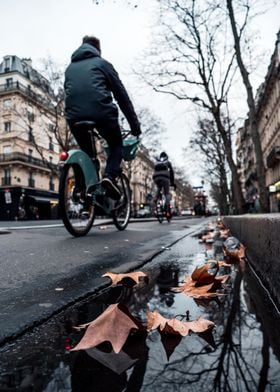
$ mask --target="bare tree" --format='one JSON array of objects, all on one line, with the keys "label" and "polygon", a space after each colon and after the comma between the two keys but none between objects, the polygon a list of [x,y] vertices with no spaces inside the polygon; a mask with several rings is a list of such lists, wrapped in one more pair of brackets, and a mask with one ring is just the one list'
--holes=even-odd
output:
[{"label": "bare tree", "polygon": [[147,55],[145,65],[141,64],[141,71],[137,74],[156,91],[172,95],[178,99],[192,102],[199,107],[201,111],[210,113],[213,118],[220,136],[232,177],[233,197],[236,212],[243,213],[244,202],[236,164],[233,157],[231,141],[224,123],[223,118],[229,91],[235,76],[236,69],[234,62],[235,53],[228,39],[221,28],[224,22],[224,15],[219,6],[193,0],[163,0],[159,3],[160,11],[160,18],[159,22],[160,30],[154,45]]},{"label": "bare tree", "polygon": [[[211,195],[218,204],[221,214],[224,215],[228,213],[228,203],[231,199],[228,185],[227,170],[227,165],[225,151],[221,148],[222,142],[220,133],[217,130],[213,120],[205,119],[200,119],[198,122],[198,127],[195,135],[191,138],[190,143],[191,148],[197,149],[201,152],[204,159],[203,162],[203,167],[208,179],[210,179],[211,189]],[[231,131],[228,119],[224,119],[225,127],[228,131],[228,137],[231,138]]]},{"label": "bare tree", "polygon": [[[262,212],[269,212],[268,194],[266,189],[265,174],[265,169],[260,137],[255,99],[254,98],[252,85],[250,81],[249,73],[244,61],[241,46],[241,42],[251,9],[252,9],[252,0],[244,0],[241,5],[244,17],[242,23],[237,23],[233,6],[232,0],[227,0],[226,2],[232,31],[237,62],[247,94],[247,101],[249,112],[249,117],[250,129],[255,151],[256,163],[256,167],[260,196],[260,202]],[[240,18],[240,12],[239,14],[239,20]]]},{"label": "bare tree", "polygon": [[52,112],[43,109],[42,114],[48,117],[50,114],[54,121],[52,129],[53,134],[55,138],[58,143],[61,150],[68,150],[72,146],[73,142],[73,137],[65,119],[64,114],[64,90],[63,86],[64,78],[64,71],[52,58],[48,57],[48,58],[42,60],[42,67],[40,71],[45,77],[49,84],[49,88],[51,92],[51,100]]}]

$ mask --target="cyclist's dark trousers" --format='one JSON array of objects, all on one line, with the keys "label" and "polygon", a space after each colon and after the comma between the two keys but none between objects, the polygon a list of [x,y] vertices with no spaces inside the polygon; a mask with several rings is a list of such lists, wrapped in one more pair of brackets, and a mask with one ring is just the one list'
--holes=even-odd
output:
[{"label": "cyclist's dark trousers", "polygon": [[[122,158],[122,138],[120,129],[119,125],[117,121],[109,121],[111,122],[101,123],[97,124],[97,129],[101,136],[105,139],[108,144],[110,151],[107,160],[107,162],[104,175],[114,178],[120,174],[120,165]],[[92,157],[93,155],[91,137],[90,133],[86,131],[82,131],[74,129],[71,130],[77,142],[82,150]]]},{"label": "cyclist's dark trousers", "polygon": [[166,199],[166,204],[169,205],[171,200],[171,196],[169,192],[170,184],[170,180],[167,178],[161,177],[154,179],[154,180],[157,186],[157,198],[158,196],[159,198],[161,189],[162,189]]}]

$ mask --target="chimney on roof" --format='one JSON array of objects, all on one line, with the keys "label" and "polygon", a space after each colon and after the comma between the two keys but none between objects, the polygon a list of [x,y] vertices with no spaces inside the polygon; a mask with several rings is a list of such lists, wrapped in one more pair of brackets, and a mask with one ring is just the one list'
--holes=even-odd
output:
[{"label": "chimney on roof", "polygon": [[22,58],[22,61],[26,63],[28,66],[32,67],[32,59],[30,58]]}]

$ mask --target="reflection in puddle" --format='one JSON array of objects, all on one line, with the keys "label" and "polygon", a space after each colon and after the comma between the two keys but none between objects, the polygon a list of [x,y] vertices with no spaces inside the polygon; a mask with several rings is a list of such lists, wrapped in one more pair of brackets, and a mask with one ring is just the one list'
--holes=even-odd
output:
[{"label": "reflection in puddle", "polygon": [[[4,347],[0,352],[0,391],[84,392],[91,391],[101,392],[142,391],[140,392],[205,391],[280,391],[280,320],[254,276],[246,266],[244,272],[237,264],[231,268],[231,285],[227,295],[209,300],[191,298],[181,293],[170,292],[170,288],[181,285],[186,275],[190,275],[196,266],[203,264],[209,258],[223,259],[222,241],[216,241],[212,244],[199,244],[196,238],[187,237],[175,245],[171,250],[163,253],[142,269],[149,275],[149,283],[140,285],[134,288],[117,286],[75,306],[13,343]],[[146,334],[132,333],[119,354],[112,352],[111,345],[105,342],[97,347],[84,351],[71,352],[68,350],[79,342],[84,333],[76,331],[72,327],[95,320],[111,303],[125,302],[133,315],[146,323],[146,309],[153,311],[157,309],[163,317],[170,318],[180,315],[193,320],[200,316],[214,322],[216,326],[212,334],[195,334],[185,337],[162,335],[156,330]]]}]

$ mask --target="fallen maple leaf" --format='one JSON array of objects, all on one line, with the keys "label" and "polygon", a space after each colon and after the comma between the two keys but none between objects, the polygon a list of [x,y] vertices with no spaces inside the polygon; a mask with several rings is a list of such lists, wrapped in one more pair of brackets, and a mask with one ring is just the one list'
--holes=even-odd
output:
[{"label": "fallen maple leaf", "polygon": [[218,263],[216,270],[214,274],[210,274],[209,271],[210,267],[210,263],[206,263],[200,267],[196,267],[191,276],[191,279],[196,282],[196,286],[200,286],[207,285],[213,283],[215,279],[215,275],[217,274],[218,268]]},{"label": "fallen maple leaf", "polygon": [[[226,281],[229,277],[229,275],[225,275],[218,277],[212,275],[212,283],[202,285],[198,284],[198,281],[193,280],[191,276],[187,276],[183,285],[181,286],[170,289],[175,292],[181,292],[191,297],[198,299],[215,298],[213,297],[225,295],[215,290],[222,288],[222,286]],[[210,277],[209,280],[210,282]]]},{"label": "fallen maple leaf", "polygon": [[219,221],[218,219],[217,225],[219,228],[223,230],[227,228],[226,227],[223,221],[220,219]]},{"label": "fallen maple leaf", "polygon": [[226,256],[230,259],[240,261],[245,258],[245,248],[243,244],[241,244],[235,249],[229,249],[225,246],[223,246],[223,250],[225,255]]},{"label": "fallen maple leaf", "polygon": [[117,284],[126,279],[131,280],[136,284],[140,283],[142,281],[146,281],[148,280],[148,276],[144,273],[140,271],[136,272],[121,274],[109,272],[107,272],[101,276],[105,277],[109,277],[111,279],[112,283],[113,284]]},{"label": "fallen maple leaf", "polygon": [[208,320],[204,319],[200,317],[193,321],[183,322],[175,318],[169,319],[165,318],[156,310],[153,312],[147,311],[147,330],[149,331],[157,329],[164,333],[168,333],[177,335],[178,334],[182,336],[187,336],[190,331],[197,333],[201,333],[213,328],[215,324]]},{"label": "fallen maple leaf", "polygon": [[215,297],[219,295],[223,295],[220,293],[213,292],[209,291],[214,288],[214,282],[210,284],[197,287],[196,286],[197,282],[193,280],[190,276],[187,276],[183,285],[181,286],[172,288],[172,291],[179,292],[181,292],[185,294],[194,298],[206,298]]},{"label": "fallen maple leaf", "polygon": [[229,237],[230,233],[230,230],[228,229],[220,229],[220,238],[224,239]]},{"label": "fallen maple leaf", "polygon": [[77,327],[79,329],[87,327],[85,334],[79,343],[70,351],[83,350],[95,347],[101,343],[106,341],[110,342],[115,353],[119,353],[124,345],[131,330],[143,330],[144,328],[141,323],[132,316],[124,305],[118,304],[113,304],[108,307],[98,318],[91,322]]}]

